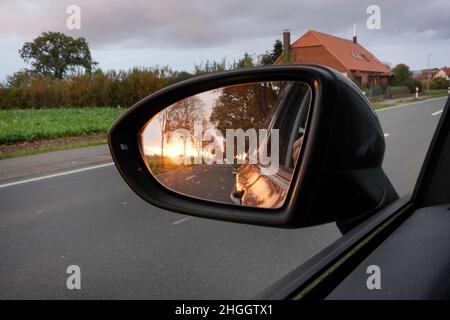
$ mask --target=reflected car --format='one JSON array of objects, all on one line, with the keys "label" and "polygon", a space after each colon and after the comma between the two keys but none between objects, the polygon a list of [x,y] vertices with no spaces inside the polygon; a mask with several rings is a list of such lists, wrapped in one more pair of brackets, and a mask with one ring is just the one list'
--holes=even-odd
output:
[{"label": "reflected car", "polygon": [[[293,170],[299,156],[306,128],[307,119],[311,101],[311,92],[306,85],[298,82],[294,82],[286,85],[283,92],[280,96],[270,122],[267,132],[271,133],[274,129],[278,129],[280,134],[279,166],[274,169],[260,163],[250,164],[246,158],[246,163],[237,169],[234,188],[230,196],[233,203],[246,206],[265,208],[278,208],[282,206],[285,200],[289,187]],[[268,137],[267,141],[271,141]]]}]

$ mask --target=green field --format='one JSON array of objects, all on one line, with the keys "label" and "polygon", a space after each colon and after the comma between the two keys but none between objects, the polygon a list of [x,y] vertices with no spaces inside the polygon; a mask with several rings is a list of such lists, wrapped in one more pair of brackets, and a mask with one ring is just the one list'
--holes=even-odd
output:
[{"label": "green field", "polygon": [[19,142],[54,138],[68,136],[76,136],[89,134],[106,132],[111,125],[126,109],[124,108],[116,108],[99,107],[95,108],[34,109],[8,110],[0,110],[0,144],[13,144]]}]

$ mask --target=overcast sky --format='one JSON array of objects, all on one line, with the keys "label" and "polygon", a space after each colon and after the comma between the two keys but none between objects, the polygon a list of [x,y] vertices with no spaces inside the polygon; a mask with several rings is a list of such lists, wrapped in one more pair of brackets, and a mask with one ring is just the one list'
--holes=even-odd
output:
[{"label": "overcast sky", "polygon": [[[18,57],[18,51],[25,41],[30,41],[44,31],[60,31],[73,36],[83,36],[88,40],[94,58],[102,69],[126,69],[136,66],[168,65],[174,69],[192,71],[195,65],[205,60],[219,60],[225,57],[229,62],[246,52],[257,55],[271,49],[275,39],[280,38],[284,29],[290,29],[292,42],[311,29],[351,39],[353,24],[357,23],[358,41],[382,61],[394,64],[405,62],[413,69],[427,68],[427,54],[431,53],[431,66],[441,67],[450,64],[450,0],[409,1],[377,0],[279,0],[275,1],[253,0],[111,0],[0,0],[0,81],[4,81],[5,75],[28,66]],[[368,5],[377,4],[381,10],[381,29],[369,30],[365,24],[369,16],[366,12]],[[66,12],[68,5],[77,5],[81,10],[81,30],[69,30],[65,23],[69,16]]]}]

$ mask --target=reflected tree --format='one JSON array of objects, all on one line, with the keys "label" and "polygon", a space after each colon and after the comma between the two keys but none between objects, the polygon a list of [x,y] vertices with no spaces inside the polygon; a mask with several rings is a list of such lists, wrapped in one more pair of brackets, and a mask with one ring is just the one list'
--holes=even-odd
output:
[{"label": "reflected tree", "polygon": [[164,130],[170,140],[173,136],[175,130],[184,130],[188,135],[181,136],[183,143],[183,155],[186,156],[187,141],[194,143],[194,130],[196,121],[201,122],[205,120],[204,111],[205,106],[202,100],[195,96],[191,96],[178,102],[166,109],[167,111],[165,122]]},{"label": "reflected tree", "polygon": [[167,108],[163,110],[158,114],[157,118],[160,125],[161,141],[161,156],[164,157],[164,143],[167,131],[166,126],[167,128],[167,120],[169,112],[169,108]]},{"label": "reflected tree", "polygon": [[246,130],[250,128],[258,129],[267,127],[268,118],[272,110],[279,92],[281,88],[279,83],[268,82],[236,86],[224,88],[215,105],[214,106],[209,120],[223,133],[228,129],[241,129]]},{"label": "reflected tree", "polygon": [[[271,116],[276,104],[280,92],[285,84],[284,82],[262,82],[252,84],[229,87],[223,89],[211,113],[209,120],[222,134],[226,134],[226,129],[241,129],[245,131],[249,129],[267,129]],[[237,150],[235,145],[234,155],[237,156]],[[249,146],[246,140],[246,153]],[[224,146],[225,151],[226,153],[226,146]]]}]

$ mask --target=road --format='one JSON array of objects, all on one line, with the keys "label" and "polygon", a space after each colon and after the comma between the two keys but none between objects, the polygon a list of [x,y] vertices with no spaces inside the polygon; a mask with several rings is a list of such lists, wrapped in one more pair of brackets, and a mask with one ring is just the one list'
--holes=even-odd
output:
[{"label": "road", "polygon": [[235,177],[233,174],[234,169],[229,165],[196,165],[185,167],[185,168],[167,171],[157,176],[158,180],[166,187],[177,192],[188,195],[192,197],[201,198],[211,201],[233,204],[232,203],[230,195],[233,189]]},{"label": "road", "polygon": [[412,192],[414,186],[427,152],[430,143],[443,110],[447,98],[441,98],[420,102],[405,106],[400,106],[387,109],[380,109],[377,113],[385,134],[386,144],[386,150],[383,167],[400,195]]},{"label": "road", "polygon": [[[283,230],[193,218],[152,207],[133,194],[119,176],[115,167],[107,163],[67,172],[67,170],[47,177],[28,180],[24,177],[15,182],[0,184],[0,298],[44,299],[79,299],[186,298],[191,299],[250,298],[327,246],[341,235],[333,224],[298,230]],[[384,167],[400,194],[411,191],[446,99],[437,99],[397,108],[387,109],[378,112],[386,136],[387,148]],[[81,290],[66,290],[66,267],[77,264],[81,269]]]}]

